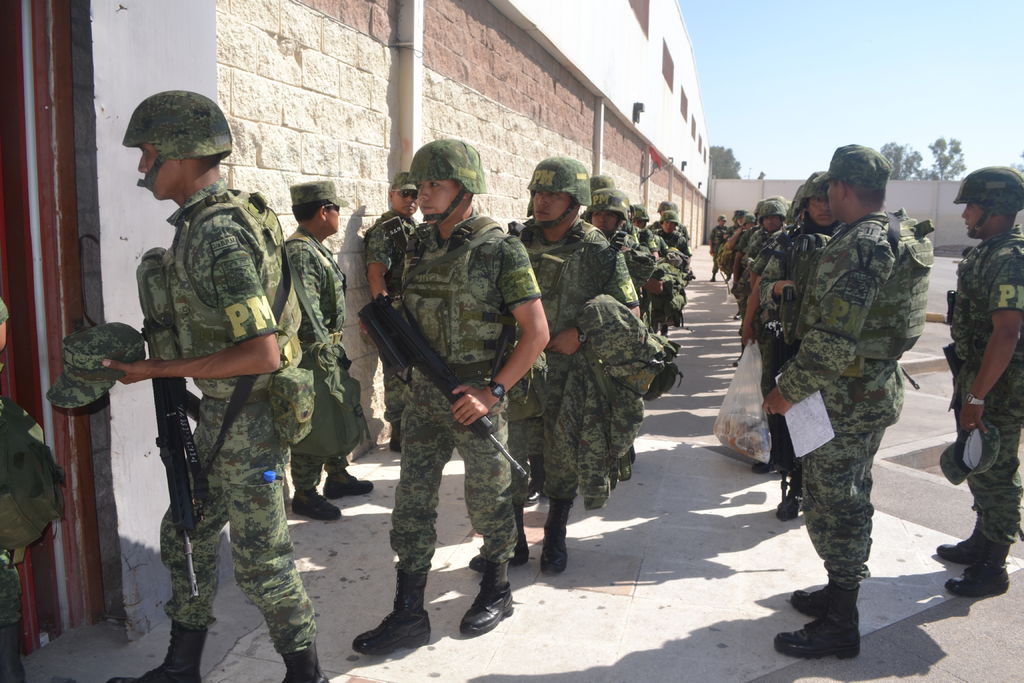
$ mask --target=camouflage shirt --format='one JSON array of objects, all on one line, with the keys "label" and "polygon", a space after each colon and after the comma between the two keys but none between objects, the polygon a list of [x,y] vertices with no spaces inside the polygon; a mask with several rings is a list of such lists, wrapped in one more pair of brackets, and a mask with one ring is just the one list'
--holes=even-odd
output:
[{"label": "camouflage shirt", "polygon": [[662,231],[660,235],[667,247],[673,247],[685,254],[690,255],[689,242],[687,234],[678,229],[670,233]]},{"label": "camouflage shirt", "polygon": [[545,313],[552,336],[565,329],[576,326],[576,321],[585,302],[600,294],[607,294],[629,307],[639,306],[639,298],[631,279],[622,253],[610,249],[607,241],[599,229],[578,219],[562,238],[555,242],[545,241],[542,229],[528,224],[520,236],[529,254],[529,258],[543,294]]},{"label": "camouflage shirt", "polygon": [[[385,281],[388,292],[393,295],[401,292],[401,284],[404,267],[405,252],[409,237],[416,232],[416,225],[412,220],[403,218],[393,211],[388,211],[380,216],[366,232],[364,238],[366,264],[381,263],[386,268]],[[384,222],[397,217],[401,221],[397,226],[387,230],[381,227]]]},{"label": "camouflage shirt", "polygon": [[836,432],[855,433],[874,431],[895,423],[903,405],[903,385],[896,361],[857,358],[856,351],[864,323],[881,286],[890,277],[895,258],[887,239],[888,220],[883,212],[869,214],[849,225],[841,226],[820,253],[803,295],[801,322],[804,330],[798,355],[783,368],[777,387],[787,401],[796,402],[820,390],[833,425]]},{"label": "camouflage shirt", "polygon": [[[1024,311],[1024,235],[1019,226],[983,241],[971,251],[958,266],[958,285],[951,330],[957,354],[965,363],[964,371],[957,377],[962,396],[966,394],[980,367],[983,354],[993,331],[991,315],[1000,310]],[[1004,415],[1024,420],[1024,405],[1020,397],[1024,389],[1024,337],[1020,337],[1008,366],[985,398],[987,415],[992,414],[994,409]]]},{"label": "camouflage shirt", "polygon": [[[296,287],[301,283],[312,309],[309,314],[316,316],[328,334],[340,332],[344,326],[346,314],[345,292],[346,288],[345,277],[330,251],[304,229],[300,227],[285,243]],[[303,347],[319,341],[313,322],[309,319],[304,309],[298,335]]]},{"label": "camouflage shirt", "polygon": [[717,225],[712,228],[710,236],[710,247],[713,254],[716,254],[721,246],[729,238],[730,232],[728,226],[719,226]]}]

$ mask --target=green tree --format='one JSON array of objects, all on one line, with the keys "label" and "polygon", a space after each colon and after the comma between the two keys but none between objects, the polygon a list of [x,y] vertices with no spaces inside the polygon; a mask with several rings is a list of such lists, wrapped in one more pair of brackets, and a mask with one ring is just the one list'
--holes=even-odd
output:
[{"label": "green tree", "polygon": [[927,173],[927,178],[935,180],[957,180],[966,171],[966,167],[960,141],[952,137],[948,141],[944,138],[940,138],[928,146],[934,158],[933,167]]},{"label": "green tree", "polygon": [[719,146],[710,146],[711,174],[713,178],[732,179],[739,179],[740,175],[741,163],[735,157],[732,149]]},{"label": "green tree", "polygon": [[[1014,164],[1013,167],[1014,168],[1022,172],[1024,172],[1024,163],[1017,163],[1019,164]],[[1020,158],[1024,159],[1024,153],[1022,153]]]},{"label": "green tree", "polygon": [[908,145],[901,145],[891,141],[881,147],[880,152],[892,165],[891,180],[916,180],[921,178],[922,174],[921,165],[923,160],[921,154]]}]

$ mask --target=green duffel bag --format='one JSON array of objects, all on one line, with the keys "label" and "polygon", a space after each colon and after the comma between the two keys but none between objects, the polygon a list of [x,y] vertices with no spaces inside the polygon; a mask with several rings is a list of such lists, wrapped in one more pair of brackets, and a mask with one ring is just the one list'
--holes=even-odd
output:
[{"label": "green duffel bag", "polygon": [[312,369],[315,394],[315,403],[309,435],[291,447],[293,454],[317,456],[347,455],[365,439],[371,438],[360,403],[361,389],[360,383],[348,373],[350,363],[340,343],[315,343],[304,352],[302,366]]}]

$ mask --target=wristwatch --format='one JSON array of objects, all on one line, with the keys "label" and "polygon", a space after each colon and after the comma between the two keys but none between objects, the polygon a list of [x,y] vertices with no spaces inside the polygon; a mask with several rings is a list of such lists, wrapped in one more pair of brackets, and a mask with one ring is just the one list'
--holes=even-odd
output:
[{"label": "wristwatch", "polygon": [[579,330],[578,335],[578,342],[581,344],[586,342],[588,338],[588,335],[584,332]]},{"label": "wristwatch", "polygon": [[966,396],[965,403],[968,405],[978,405],[982,406],[985,404],[984,400],[973,395],[972,393],[968,392]]},{"label": "wristwatch", "polygon": [[492,395],[499,400],[505,396],[506,392],[505,386],[492,380],[488,384],[488,386]]}]

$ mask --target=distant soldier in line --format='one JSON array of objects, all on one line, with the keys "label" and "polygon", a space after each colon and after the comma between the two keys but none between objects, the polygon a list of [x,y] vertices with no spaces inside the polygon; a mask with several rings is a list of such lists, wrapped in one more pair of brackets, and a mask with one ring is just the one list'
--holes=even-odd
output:
[{"label": "distant soldier in line", "polygon": [[675,210],[667,209],[661,213],[661,218],[660,222],[661,230],[660,236],[665,242],[667,247],[675,248],[688,257],[690,257],[691,253],[689,245],[689,236],[685,226],[681,225],[678,214]]},{"label": "distant soldier in line", "polygon": [[734,317],[735,320],[742,320],[746,307],[746,300],[749,293],[743,268],[746,244],[756,225],[756,215],[747,211],[743,216],[740,229],[733,234],[725,244],[726,254],[731,254],[732,264],[731,268],[732,286],[731,290],[737,301],[737,313]]},{"label": "distant soldier in line", "polygon": [[655,260],[649,248],[639,242],[628,219],[629,209],[628,197],[623,191],[612,189],[603,189],[592,192],[592,200],[589,207],[592,215],[592,224],[600,230],[611,245],[622,253],[635,288],[639,292],[650,276],[654,268]]},{"label": "distant soldier in line", "polygon": [[[347,282],[333,255],[323,244],[324,240],[338,232],[340,224],[340,207],[348,204],[338,198],[332,181],[316,181],[291,186],[292,213],[298,223],[298,230],[285,241],[296,289],[300,286],[312,310],[304,312],[298,333],[303,352],[302,366],[312,369],[318,355],[330,356],[346,370],[350,363],[341,344],[341,336],[346,317],[345,292]],[[358,480],[347,471],[347,452],[309,453],[301,442],[292,446],[291,473],[295,491],[292,502],[293,513],[314,519],[328,521],[340,519],[341,509],[327,501],[345,496],[366,494],[373,490],[372,482]],[[328,349],[315,348],[320,341],[317,328],[330,336]],[[323,496],[317,490],[323,467],[327,472]],[[314,421],[314,428],[331,427],[333,441],[333,426]]]},{"label": "distant soldier in line", "polygon": [[710,243],[709,250],[713,265],[712,275],[709,281],[716,282],[716,276],[719,271],[717,260],[718,253],[720,248],[728,238],[729,232],[725,215],[719,215],[717,219],[717,224],[712,230],[710,236]]},{"label": "distant soldier in line", "polygon": [[640,204],[632,204],[630,208],[631,212],[631,222],[636,231],[637,240],[650,250],[655,259],[662,258],[667,251],[668,246],[660,236],[660,225],[654,226],[658,229],[653,229],[649,224],[649,216],[645,207]]},{"label": "distant soldier in line", "polygon": [[[590,193],[600,190],[609,189],[617,189],[614,180],[610,175],[604,174],[600,174],[589,177]],[[585,206],[583,210],[582,219],[588,223],[592,223],[592,211],[589,206]]]},{"label": "distant soldier in line", "polygon": [[1021,536],[1021,510],[1022,488],[1019,473],[1018,447],[1024,418],[1024,343],[1020,332],[1024,323],[1024,233],[1014,223],[1016,215],[1024,208],[1024,175],[1008,167],[989,167],[972,172],[962,181],[955,203],[965,205],[962,215],[966,224],[968,237],[982,240],[958,266],[958,283],[951,328],[956,354],[964,363],[956,378],[956,398],[959,402],[959,430],[999,431],[998,455],[994,463],[984,471],[965,475],[977,512],[975,529],[969,539],[955,544],[938,546],[937,554],[948,561],[969,565],[960,578],[951,579],[944,584],[951,593],[974,598],[1005,593],[1009,585],[1005,564],[1010,545]]},{"label": "distant soldier in line", "polygon": [[[417,209],[417,187],[409,181],[407,172],[398,172],[392,179],[388,196],[390,209],[380,216],[366,232],[364,238],[367,278],[372,298],[385,294],[396,298],[401,292],[401,282],[405,264],[405,254],[408,240],[416,232],[416,225],[412,218]],[[401,416],[404,408],[405,384],[394,375],[384,377],[385,399],[384,419],[391,425],[389,448],[397,453],[401,451]]]}]

